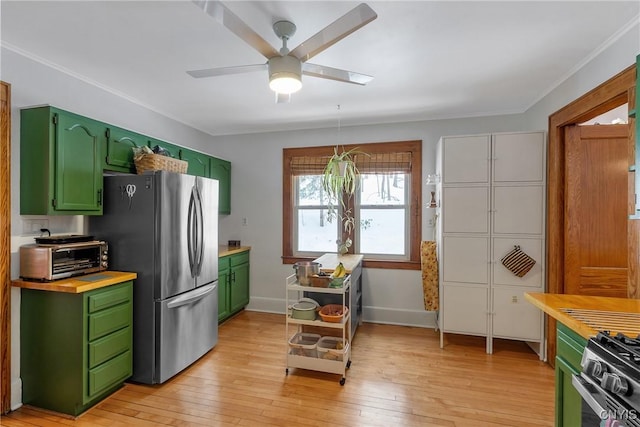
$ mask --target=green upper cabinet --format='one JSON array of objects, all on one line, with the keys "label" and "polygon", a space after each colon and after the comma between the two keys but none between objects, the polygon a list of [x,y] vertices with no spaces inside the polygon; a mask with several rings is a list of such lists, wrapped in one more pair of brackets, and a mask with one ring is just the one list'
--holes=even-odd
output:
[{"label": "green upper cabinet", "polygon": [[179,151],[179,157],[180,159],[188,162],[188,166],[187,173],[191,175],[199,176],[204,177],[211,177],[210,172],[210,161],[211,157],[204,154],[187,149],[181,148]]},{"label": "green upper cabinet", "polygon": [[102,214],[102,170],[101,153],[106,134],[104,126],[98,122],[51,107],[39,107],[21,110],[21,170],[20,213],[24,215],[98,215]]},{"label": "green upper cabinet", "polygon": [[141,146],[147,145],[148,138],[142,135],[113,126],[107,124],[106,142],[103,146],[103,169],[110,170],[135,173],[136,170],[133,158],[133,148],[137,148]]},{"label": "green upper cabinet", "polygon": [[211,172],[210,177],[219,180],[219,214],[231,214],[231,208],[230,194],[231,186],[231,162],[216,158],[211,158],[211,166],[210,168]]}]

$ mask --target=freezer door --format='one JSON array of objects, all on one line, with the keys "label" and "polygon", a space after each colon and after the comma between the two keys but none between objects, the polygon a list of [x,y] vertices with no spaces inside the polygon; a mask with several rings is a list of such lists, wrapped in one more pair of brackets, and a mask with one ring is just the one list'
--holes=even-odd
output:
[{"label": "freezer door", "polygon": [[218,290],[217,281],[210,284],[197,288],[192,291],[164,301],[157,302],[157,344],[155,383],[162,383],[187,367],[214,347],[218,340]]}]

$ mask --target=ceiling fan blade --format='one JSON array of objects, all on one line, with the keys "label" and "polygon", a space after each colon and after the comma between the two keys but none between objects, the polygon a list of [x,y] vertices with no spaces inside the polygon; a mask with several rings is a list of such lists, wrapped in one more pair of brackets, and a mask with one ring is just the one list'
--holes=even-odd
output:
[{"label": "ceiling fan blade", "polygon": [[187,71],[188,74],[195,78],[201,78],[225,75],[248,73],[250,72],[267,70],[268,66],[265,62],[265,64],[258,64],[241,66],[225,67],[204,69]]},{"label": "ceiling fan blade", "polygon": [[377,14],[367,4],[363,3],[358,6],[311,37],[294,49],[290,54],[298,58],[303,62],[308,60],[357,30],[363,26],[377,18]]},{"label": "ceiling fan blade", "polygon": [[302,70],[303,74],[311,76],[360,85],[365,85],[374,79],[374,77],[367,75],[345,70],[309,63],[302,63]]},{"label": "ceiling fan blade", "polygon": [[275,56],[279,55],[279,51],[274,48],[258,34],[236,15],[220,2],[211,0],[191,0],[200,8],[209,15],[263,55],[268,59]]}]

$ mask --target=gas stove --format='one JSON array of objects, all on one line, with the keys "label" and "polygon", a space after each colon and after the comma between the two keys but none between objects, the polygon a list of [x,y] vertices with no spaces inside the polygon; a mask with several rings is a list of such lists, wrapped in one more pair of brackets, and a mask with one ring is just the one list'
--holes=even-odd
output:
[{"label": "gas stove", "polygon": [[[583,354],[581,365],[583,370],[579,377],[574,377],[573,382],[585,401],[593,409],[595,416],[604,422],[609,421],[609,424],[599,424],[602,425],[640,427],[640,337],[632,338],[619,334],[612,336],[607,332],[601,332],[589,340]],[[588,397],[583,393],[580,386],[588,391]]]}]

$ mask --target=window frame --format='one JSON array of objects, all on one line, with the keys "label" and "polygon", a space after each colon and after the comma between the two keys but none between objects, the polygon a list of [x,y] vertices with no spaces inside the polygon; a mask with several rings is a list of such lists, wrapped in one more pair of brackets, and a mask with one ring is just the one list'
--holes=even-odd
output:
[{"label": "window frame", "polygon": [[[345,151],[355,148],[370,154],[401,152],[411,152],[410,195],[407,201],[410,205],[408,234],[409,240],[409,260],[402,260],[369,258],[365,255],[363,262],[363,267],[377,268],[420,270],[420,244],[422,236],[422,140],[416,140],[406,141],[351,144],[340,145]],[[324,146],[289,148],[283,148],[283,188],[282,211],[283,222],[282,237],[282,264],[292,264],[296,262],[310,260],[317,257],[294,256],[293,251],[295,234],[293,228],[296,222],[294,217],[294,175],[292,174],[291,163],[292,158],[306,156],[331,156],[334,151],[335,145]],[[353,253],[354,245],[349,249],[349,253]]]}]

